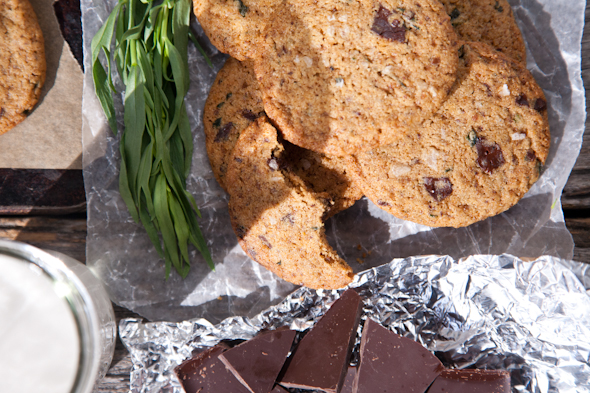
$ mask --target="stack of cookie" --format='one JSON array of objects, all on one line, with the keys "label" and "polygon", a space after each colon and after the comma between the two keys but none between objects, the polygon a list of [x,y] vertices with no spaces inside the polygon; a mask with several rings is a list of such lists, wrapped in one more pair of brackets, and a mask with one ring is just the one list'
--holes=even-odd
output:
[{"label": "stack of cookie", "polygon": [[538,179],[550,143],[545,96],[525,66],[526,57],[524,44],[507,0],[365,0],[357,1],[195,0],[195,13],[214,45],[232,56],[215,79],[205,108],[204,121],[208,153],[217,180],[230,195],[230,216],[241,245],[250,257],[288,281],[314,288],[339,288],[352,280],[352,270],[325,241],[323,220],[350,206],[364,194],[382,209],[400,218],[431,226],[466,226],[502,212],[514,205]]}]

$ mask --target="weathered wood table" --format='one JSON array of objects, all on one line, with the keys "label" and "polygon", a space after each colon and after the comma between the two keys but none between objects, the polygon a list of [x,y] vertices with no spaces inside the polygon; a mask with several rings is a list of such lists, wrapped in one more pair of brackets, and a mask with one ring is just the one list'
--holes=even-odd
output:
[{"label": "weathered wood table", "polygon": [[[0,237],[12,239],[28,243],[44,249],[59,251],[85,262],[86,218],[85,211],[66,215],[50,215],[51,211],[43,211],[44,215],[0,215]],[[582,150],[563,193],[562,200],[566,224],[573,236],[575,244],[574,260],[590,263],[590,126],[586,124]],[[108,373],[98,386],[99,392],[129,392],[129,376],[132,365],[129,353],[118,339],[114,357]],[[590,29],[585,29],[582,45],[582,75],[588,92],[590,85]],[[114,305],[117,320],[139,316],[121,307]],[[590,4],[586,9],[586,19],[590,19]],[[4,173],[0,173],[0,194],[2,187]]]}]

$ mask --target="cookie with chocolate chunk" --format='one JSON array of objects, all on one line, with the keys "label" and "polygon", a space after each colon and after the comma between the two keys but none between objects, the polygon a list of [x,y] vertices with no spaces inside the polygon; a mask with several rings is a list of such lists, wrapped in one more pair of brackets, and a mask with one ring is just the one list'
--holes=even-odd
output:
[{"label": "cookie with chocolate chunk", "polygon": [[[236,142],[241,132],[264,113],[261,96],[251,65],[247,62],[239,62],[231,57],[220,71],[210,91],[204,110],[204,125],[206,137],[206,145],[210,162],[214,173],[220,185],[226,190],[225,179],[227,165]],[[327,192],[333,202],[329,212],[330,216],[351,206],[362,197],[361,191],[353,182],[344,159],[316,153],[285,142],[284,144],[286,151],[284,163],[307,184],[310,189],[316,192]]]},{"label": "cookie with chocolate chunk", "polygon": [[356,174],[364,194],[381,208],[399,218],[434,227],[462,227],[503,212],[518,202],[538,178],[548,153],[550,141],[546,101],[542,91],[524,66],[482,43],[464,44],[459,78],[448,99],[438,112],[421,126],[391,145],[358,155],[351,161],[351,171]]},{"label": "cookie with chocolate chunk", "polygon": [[37,102],[45,79],[46,67],[43,36],[32,6],[27,0],[0,0],[0,134],[3,134],[24,120]]},{"label": "cookie with chocolate chunk", "polygon": [[230,195],[229,212],[233,228],[244,251],[254,260],[287,281],[312,288],[340,288],[347,285],[352,280],[353,274],[351,269],[328,244],[325,237],[323,220],[330,207],[329,195],[325,193],[316,193],[308,189],[298,176],[283,168],[282,161],[284,150],[278,139],[277,130],[262,116],[241,133],[233,151],[232,158],[228,166],[226,186]]},{"label": "cookie with chocolate chunk", "polygon": [[272,0],[193,0],[193,7],[195,15],[204,31],[212,43],[222,52],[242,61],[247,59],[256,57],[259,49],[264,27],[273,9],[279,2]]},{"label": "cookie with chocolate chunk", "polygon": [[275,9],[264,30],[264,43],[254,61],[256,74],[261,86],[266,113],[278,126],[287,140],[304,148],[333,156],[341,156],[374,148],[392,142],[403,134],[402,130],[429,117],[440,107],[455,80],[458,63],[457,36],[442,5],[437,0],[370,0],[343,2],[302,0],[285,2]]},{"label": "cookie with chocolate chunk", "polygon": [[209,159],[214,174],[219,184],[226,190],[225,177],[229,158],[236,142],[241,132],[260,116],[265,113],[257,82],[251,66],[246,62],[240,62],[233,58],[229,58],[219,72],[210,90],[204,109],[203,120],[206,139],[206,146]]},{"label": "cookie with chocolate chunk", "polygon": [[450,17],[452,25],[461,38],[467,41],[477,41],[486,43],[497,50],[526,65],[526,50],[523,38],[514,18],[512,10],[507,0],[440,0]]}]

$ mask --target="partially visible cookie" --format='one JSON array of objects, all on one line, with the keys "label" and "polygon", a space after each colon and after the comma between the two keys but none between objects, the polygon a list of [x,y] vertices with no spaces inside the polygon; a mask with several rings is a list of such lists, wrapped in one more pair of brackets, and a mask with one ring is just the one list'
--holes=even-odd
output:
[{"label": "partially visible cookie", "polygon": [[284,150],[278,139],[277,131],[263,116],[242,132],[236,144],[228,168],[226,184],[230,195],[229,210],[232,226],[244,251],[254,260],[287,281],[312,288],[324,288],[329,289],[345,287],[352,280],[353,274],[351,268],[337,254],[326,241],[323,223],[324,215],[330,210],[329,194],[311,192],[297,176],[282,169],[282,157]]},{"label": "partially visible cookie", "polygon": [[46,68],[43,36],[33,9],[28,0],[0,0],[0,134],[3,134],[25,119],[37,102],[45,79]]},{"label": "partially visible cookie", "polygon": [[274,6],[281,3],[274,0],[193,0],[194,13],[211,42],[222,52],[242,61],[256,56],[260,46],[260,41],[264,27]]},{"label": "partially visible cookie", "polygon": [[229,58],[219,72],[211,88],[205,105],[203,118],[207,152],[215,176],[220,185],[226,190],[225,177],[228,162],[235,144],[241,132],[260,116],[264,113],[262,100],[254,73],[251,66],[246,62],[240,62],[233,58]]},{"label": "partially visible cookie", "polygon": [[381,208],[400,218],[433,227],[462,227],[503,212],[518,202],[538,178],[548,153],[550,141],[546,102],[543,92],[523,65],[481,43],[464,44],[459,79],[448,99],[438,112],[422,126],[395,143],[357,156],[351,164],[351,169],[358,177],[358,181],[365,195]]},{"label": "partially visible cookie", "polygon": [[364,0],[360,1],[301,0],[282,3],[275,11],[266,27],[261,55],[254,59],[255,71],[263,92],[264,107],[269,117],[276,123],[287,140],[304,148],[333,156],[341,156],[374,148],[391,142],[401,135],[404,128],[428,118],[440,107],[455,80],[458,61],[457,48],[457,36],[442,5],[437,0]]},{"label": "partially visible cookie", "polygon": [[[241,132],[264,113],[261,96],[251,65],[247,61],[242,63],[230,57],[219,73],[210,91],[204,110],[204,126],[206,137],[206,145],[211,166],[218,182],[226,190],[225,178],[228,164],[235,144]],[[346,162],[343,158],[328,156],[310,151],[285,142],[286,153],[283,161],[286,166],[304,181],[313,192],[327,192],[333,202],[329,212],[330,216],[351,206],[363,196],[360,189],[353,184],[352,178],[348,173]]]},{"label": "partially visible cookie", "polygon": [[452,25],[461,38],[467,41],[474,41],[483,42],[502,52],[512,58],[524,64],[526,63],[526,47],[520,31],[515,21],[511,7],[507,0],[440,0],[450,17]]}]

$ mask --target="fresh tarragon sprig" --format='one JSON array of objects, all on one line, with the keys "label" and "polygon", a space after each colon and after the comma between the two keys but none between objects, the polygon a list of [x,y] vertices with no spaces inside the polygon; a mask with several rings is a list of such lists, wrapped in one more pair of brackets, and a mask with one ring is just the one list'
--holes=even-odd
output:
[{"label": "fresh tarragon sprig", "polygon": [[[189,87],[189,78],[187,49],[190,32],[191,0],[119,0],[104,24],[94,37],[91,44],[93,78],[97,96],[113,132],[118,133],[113,96],[117,93],[113,83],[111,69],[113,60],[124,85],[124,129],[120,137],[120,159],[119,191],[134,220],[142,223],[159,255],[165,259],[165,274],[168,279],[172,265],[182,277],[186,277],[190,268],[188,242],[192,243],[203,256],[210,268],[214,269],[212,259],[197,221],[200,214],[194,198],[186,189],[186,179],[189,173],[193,151],[192,136],[184,100]],[[106,70],[99,58],[101,52],[105,54]]]}]

